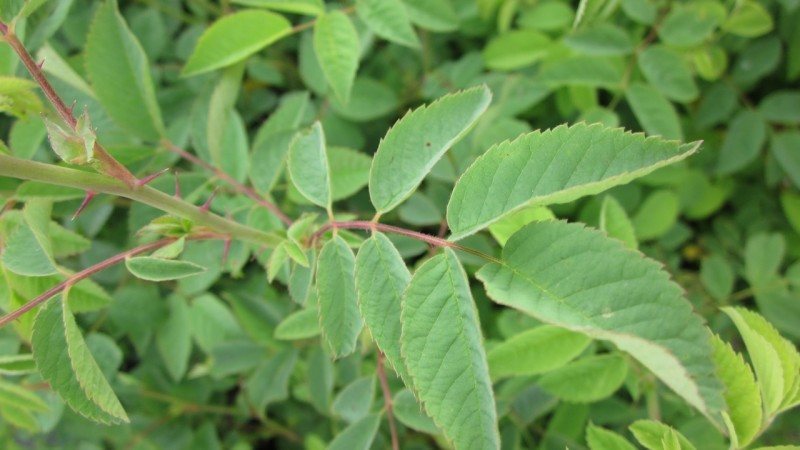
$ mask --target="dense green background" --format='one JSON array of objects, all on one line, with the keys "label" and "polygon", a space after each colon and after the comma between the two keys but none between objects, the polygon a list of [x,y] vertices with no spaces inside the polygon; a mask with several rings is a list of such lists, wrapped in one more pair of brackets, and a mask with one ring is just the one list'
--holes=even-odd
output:
[{"label": "dense green background", "polygon": [[[143,176],[168,167],[178,168],[183,196],[199,205],[219,186],[212,210],[262,229],[281,229],[278,219],[159,143],[163,136],[274,200],[293,219],[310,210],[321,213],[285,178],[283,156],[293,133],[319,119],[324,127],[331,159],[332,195],[341,219],[369,219],[373,213],[367,188],[371,155],[390,126],[408,110],[453,91],[486,82],[493,94],[492,106],[471,131],[430,172],[419,191],[381,220],[436,235],[440,230],[450,192],[461,172],[491,145],[533,130],[584,120],[689,142],[704,141],[698,155],[603,194],[550,208],[555,216],[599,227],[602,221],[629,217],[633,228],[617,235],[664,264],[710,327],[741,352],[742,340],[720,306],[739,305],[758,311],[796,344],[800,337],[800,0],[675,1],[633,0],[405,0],[399,3],[416,28],[390,23],[378,28],[351,2],[326,2],[325,9],[343,11],[325,18],[354,23],[352,30],[334,25],[329,69],[345,74],[332,77],[319,65],[325,42],[315,42],[312,20],[323,6],[317,1],[206,0],[120,1],[118,17],[111,3],[79,0],[29,1],[30,16],[16,21],[16,31],[67,103],[76,102],[76,113],[87,110],[100,142],[136,175]],[[383,399],[375,374],[375,346],[363,335],[355,354],[333,361],[320,344],[315,314],[300,313],[276,331],[279,323],[297,310],[301,270],[280,269],[269,286],[264,267],[269,256],[255,247],[234,241],[223,264],[224,242],[188,242],[183,258],[210,269],[201,274],[160,285],[135,279],[121,264],[94,275],[95,284],[74,288],[76,318],[89,347],[131,418],[130,425],[100,426],[74,413],[33,374],[13,369],[7,356],[29,353],[33,314],[0,331],[0,380],[30,389],[48,405],[46,412],[0,400],[0,447],[5,448],[125,449],[322,448],[349,424],[382,409]],[[632,361],[616,394],[586,404],[563,401],[538,377],[514,377],[495,384],[504,448],[583,449],[589,422],[630,435],[626,428],[637,419],[656,416],[683,433],[700,449],[728,449],[721,433]],[[160,215],[155,209],[105,195],[98,196],[75,221],[70,220],[84,193],[0,177],[0,245],[10,246],[25,201],[53,199],[52,216],[63,227],[55,244],[61,266],[77,271],[142,242],[139,230]],[[42,113],[52,114],[36,88],[10,77],[30,79],[9,46],[0,43],[0,133],[12,156],[46,162],[58,160],[47,143]],[[278,13],[274,27],[300,25],[274,37],[261,20],[224,31],[259,43],[237,59],[229,48],[215,54],[233,58],[217,64],[190,59],[200,36],[214,22],[235,11],[264,7]],[[390,369],[402,448],[435,448],[444,442]],[[473,290],[488,348],[538,324],[533,319],[490,303],[477,282]],[[59,276],[28,277],[6,264],[0,278],[0,307],[7,312],[57,282]],[[800,443],[800,414],[795,409],[777,417],[758,445]],[[496,255],[509,233],[497,227],[464,240],[463,245]],[[430,249],[422,242],[391,236],[412,268]],[[2,0],[2,20],[9,23],[26,1]],[[384,418],[371,448],[388,448],[390,431]],[[151,185],[172,194],[173,179],[164,175]],[[484,262],[468,255],[461,261],[472,275]],[[125,22],[142,49],[126,48]],[[519,219],[527,222],[549,215],[539,208]],[[594,342],[585,352],[590,355],[605,345]],[[351,243],[364,235],[342,232]]]}]

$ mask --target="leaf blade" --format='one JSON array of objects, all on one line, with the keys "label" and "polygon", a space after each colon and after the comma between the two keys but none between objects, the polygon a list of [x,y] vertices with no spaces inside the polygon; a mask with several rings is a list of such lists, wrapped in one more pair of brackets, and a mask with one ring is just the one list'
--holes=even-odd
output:
[{"label": "leaf blade", "polygon": [[350,354],[355,350],[357,338],[363,326],[358,309],[355,285],[355,255],[342,237],[336,236],[323,246],[317,262],[317,288],[320,323],[323,337],[335,357],[342,357]]}]

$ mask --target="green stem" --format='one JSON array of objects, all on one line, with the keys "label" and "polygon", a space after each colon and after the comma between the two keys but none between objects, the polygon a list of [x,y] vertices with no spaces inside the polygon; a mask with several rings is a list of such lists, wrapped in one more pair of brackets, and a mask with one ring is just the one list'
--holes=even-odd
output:
[{"label": "green stem", "polygon": [[202,208],[196,206],[147,186],[129,186],[120,180],[104,175],[21,159],[5,155],[0,155],[0,176],[30,180],[96,192],[121,196],[189,220],[200,226],[204,226],[216,232],[228,235],[235,239],[269,247],[277,246],[283,239],[277,234],[264,232],[222,217]]}]

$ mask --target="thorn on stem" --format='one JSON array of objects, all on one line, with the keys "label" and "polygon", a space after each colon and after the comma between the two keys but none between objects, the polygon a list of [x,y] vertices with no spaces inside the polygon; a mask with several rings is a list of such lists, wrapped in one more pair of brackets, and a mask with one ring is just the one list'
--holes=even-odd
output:
[{"label": "thorn on stem", "polygon": [[37,66],[39,70],[43,70],[42,69],[45,63],[45,59],[43,58],[39,63],[38,61]]},{"label": "thorn on stem", "polygon": [[93,191],[87,191],[85,196],[82,202],[71,218],[74,221],[84,210],[92,200],[96,193]]},{"label": "thorn on stem", "polygon": [[144,186],[168,171],[170,169],[166,168],[162,170],[147,176],[136,181],[136,185],[139,187]]},{"label": "thorn on stem", "polygon": [[218,191],[218,188],[215,188],[214,190],[203,205],[199,208],[203,211],[206,212],[210,210],[210,206]]},{"label": "thorn on stem", "polygon": [[229,236],[228,238],[225,239],[222,260],[222,264],[223,266],[227,264],[228,259],[230,252],[232,240]]},{"label": "thorn on stem", "polygon": [[178,170],[174,170],[174,192],[173,196],[180,199],[182,197],[181,195],[181,191],[179,181]]},{"label": "thorn on stem", "polygon": [[70,114],[74,116],[74,110],[77,102],[78,101],[74,99],[72,102],[71,106],[69,108]]}]

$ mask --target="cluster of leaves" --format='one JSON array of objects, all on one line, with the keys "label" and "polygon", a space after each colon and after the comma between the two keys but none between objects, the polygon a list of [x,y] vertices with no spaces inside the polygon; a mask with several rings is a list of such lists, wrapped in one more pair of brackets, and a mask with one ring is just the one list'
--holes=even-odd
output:
[{"label": "cluster of leaves", "polygon": [[800,77],[800,0],[355,0],[264,0],[131,2],[75,0],[0,0],[0,98],[4,143],[0,149],[0,309],[7,313],[0,329],[0,436],[3,448],[274,448],[337,449],[401,448],[629,450],[745,449],[796,449],[800,374],[800,91],[791,87]]}]

